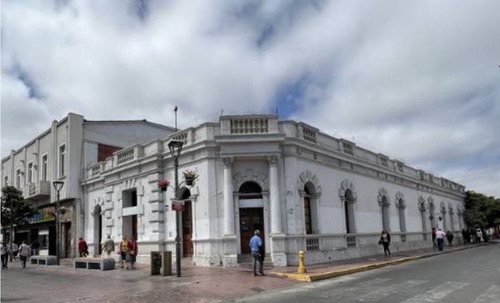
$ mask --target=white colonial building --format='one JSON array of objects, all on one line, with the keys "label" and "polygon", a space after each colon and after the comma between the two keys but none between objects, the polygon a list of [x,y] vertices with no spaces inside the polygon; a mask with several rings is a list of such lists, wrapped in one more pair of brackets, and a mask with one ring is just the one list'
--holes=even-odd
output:
[{"label": "white colonial building", "polygon": [[[88,168],[81,183],[84,199],[84,235],[96,250],[104,235],[109,234],[117,241],[124,235],[137,237],[139,246],[139,261],[148,261],[150,252],[167,250],[175,253],[176,213],[172,208],[174,194],[174,162],[167,145],[172,140],[180,140],[184,143],[179,160],[180,189],[178,197],[184,201],[185,208],[180,217],[181,256],[191,256],[193,264],[205,266],[215,265],[232,266],[239,262],[241,256],[249,252],[248,242],[255,229],[260,229],[265,241],[265,248],[275,266],[296,265],[298,250],[306,250],[306,260],[309,264],[376,254],[381,252],[377,244],[381,229],[388,229],[392,236],[392,249],[397,251],[431,246],[430,229],[435,225],[455,232],[458,239],[463,223],[464,186],[411,167],[402,162],[362,148],[347,140],[332,137],[307,124],[290,121],[279,121],[275,115],[248,115],[243,116],[221,116],[218,122],[210,122],[169,134],[164,139],[131,146],[113,153],[111,157]],[[199,176],[193,185],[188,186],[182,178],[182,172],[193,169]],[[157,182],[167,178],[173,182],[166,191],[159,190]]]},{"label": "white colonial building", "polygon": [[60,215],[61,258],[76,256],[76,238],[83,236],[85,218],[89,216],[86,212],[85,196],[81,186],[81,181],[88,166],[112,156],[113,152],[134,144],[145,144],[153,139],[160,138],[173,133],[175,129],[143,120],[127,121],[86,121],[82,115],[70,113],[60,121],[53,121],[49,128],[16,150],[12,150],[10,154],[2,159],[1,166],[1,174],[2,186],[14,186],[22,192],[24,198],[31,201],[37,212],[30,220],[30,224],[15,228],[13,240],[17,242],[24,240],[30,243],[36,238],[41,245],[41,253],[55,255],[56,245],[56,233],[54,212],[56,201],[56,193],[52,185],[53,180],[65,182],[60,192],[61,209],[66,211]]}]

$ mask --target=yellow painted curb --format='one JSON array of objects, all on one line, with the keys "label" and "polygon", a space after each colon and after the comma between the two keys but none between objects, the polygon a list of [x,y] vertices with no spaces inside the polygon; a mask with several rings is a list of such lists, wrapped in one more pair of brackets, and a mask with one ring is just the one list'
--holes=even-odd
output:
[{"label": "yellow painted curb", "polygon": [[417,256],[415,257],[409,257],[391,261],[387,261],[381,262],[360,266],[343,269],[338,270],[329,272],[321,273],[304,274],[292,273],[283,273],[273,272],[272,274],[282,277],[284,277],[299,281],[306,282],[312,282],[336,277],[355,273],[368,270],[402,263],[413,260],[421,259],[426,256]]},{"label": "yellow painted curb", "polygon": [[402,263],[410,261],[422,259],[438,255],[445,253],[450,253],[470,248],[477,247],[475,246],[471,246],[467,247],[462,247],[451,251],[439,252],[403,258],[395,260],[381,262],[365,265],[343,269],[329,272],[312,274],[285,273],[273,272],[270,273],[277,276],[284,277],[304,282],[310,282],[322,280],[350,274],[360,272],[392,265],[396,265]]}]

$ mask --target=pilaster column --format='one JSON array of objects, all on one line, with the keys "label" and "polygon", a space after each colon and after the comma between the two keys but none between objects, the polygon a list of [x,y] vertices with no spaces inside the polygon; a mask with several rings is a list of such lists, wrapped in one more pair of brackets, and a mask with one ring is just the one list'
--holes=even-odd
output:
[{"label": "pilaster column", "polygon": [[271,219],[271,234],[282,233],[281,224],[280,204],[279,189],[278,166],[278,157],[274,156],[268,158],[269,164],[270,199]]},{"label": "pilaster column", "polygon": [[232,182],[232,158],[223,158],[222,160],[224,164],[224,235],[235,235],[234,212],[233,189]]}]

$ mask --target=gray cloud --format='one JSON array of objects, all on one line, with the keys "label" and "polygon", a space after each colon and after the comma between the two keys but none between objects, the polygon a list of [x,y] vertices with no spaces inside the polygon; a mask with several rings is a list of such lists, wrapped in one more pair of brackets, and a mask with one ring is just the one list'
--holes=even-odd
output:
[{"label": "gray cloud", "polygon": [[3,1],[2,17],[2,156],[7,155],[10,149],[17,148],[50,126],[50,120],[63,118],[70,111],[82,114],[88,119],[147,119],[158,123],[173,124],[173,106],[179,106],[179,123],[181,127],[216,119],[222,108],[226,114],[274,112],[276,97],[282,89],[300,83],[300,93],[277,102],[294,110],[290,118],[307,122],[333,135],[353,140],[362,146],[402,159],[409,164],[455,180],[476,190],[500,196],[499,182],[500,142],[494,132],[500,128],[500,60],[500,21],[496,13],[500,10],[500,4],[495,1],[430,1],[408,2],[380,1],[195,1],[31,1],[27,2]]}]

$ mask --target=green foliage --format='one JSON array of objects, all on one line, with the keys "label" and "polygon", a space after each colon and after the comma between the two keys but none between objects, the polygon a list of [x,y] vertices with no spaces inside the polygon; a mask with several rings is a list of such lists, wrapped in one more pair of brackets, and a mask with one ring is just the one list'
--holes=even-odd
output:
[{"label": "green foliage", "polygon": [[493,197],[489,197],[482,194],[471,191],[467,191],[465,199],[465,207],[464,218],[465,222],[469,227],[474,228],[484,228],[495,227],[500,225],[500,199],[496,199]]},{"label": "green foliage", "polygon": [[7,186],[2,188],[1,207],[1,216],[2,226],[6,227],[10,225],[21,226],[27,224],[29,219],[35,212],[30,202],[24,199],[20,190],[13,186]]}]

